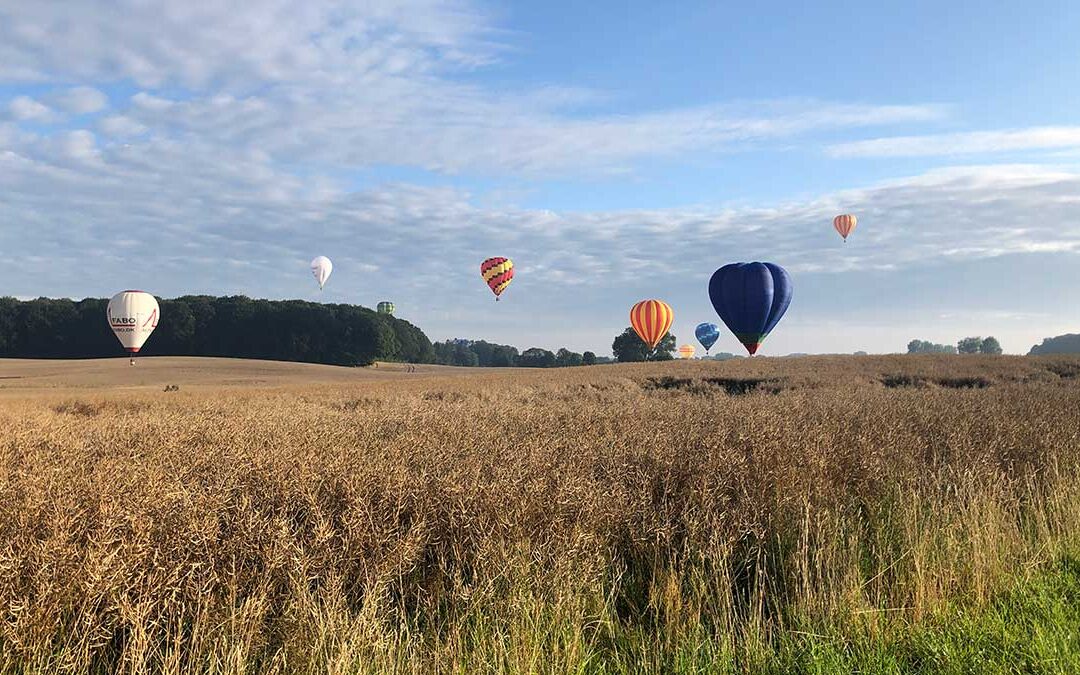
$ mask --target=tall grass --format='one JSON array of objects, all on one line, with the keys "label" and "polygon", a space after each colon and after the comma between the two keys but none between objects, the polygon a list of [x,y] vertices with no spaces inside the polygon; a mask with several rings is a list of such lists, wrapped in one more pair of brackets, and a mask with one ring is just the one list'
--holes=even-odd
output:
[{"label": "tall grass", "polygon": [[786,670],[862,647],[866,653],[994,608],[1010,587],[1032,581],[1080,549],[1080,382],[1076,359],[882,358],[655,364],[307,388],[39,394],[0,399],[0,669],[6,672],[741,672]]}]

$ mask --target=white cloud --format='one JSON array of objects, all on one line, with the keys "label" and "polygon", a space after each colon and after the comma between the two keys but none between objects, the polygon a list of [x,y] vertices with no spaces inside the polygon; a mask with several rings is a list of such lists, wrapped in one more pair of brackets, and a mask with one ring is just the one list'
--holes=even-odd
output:
[{"label": "white cloud", "polygon": [[106,117],[99,122],[98,127],[104,134],[114,137],[123,137],[140,135],[148,131],[148,128],[130,117],[122,115],[114,115]]},{"label": "white cloud", "polygon": [[213,0],[160,3],[131,0],[71,0],[63,3],[22,2],[0,6],[0,80],[50,81],[61,73],[73,79],[107,81],[125,77],[150,88],[169,84],[195,88],[218,86],[245,88],[276,82],[316,79],[328,83],[358,82],[373,69],[388,72],[428,68],[447,63],[465,67],[487,61],[492,52],[484,19],[470,4],[440,0],[369,0],[363,3],[341,0],[221,2]]},{"label": "white cloud", "polygon": [[935,119],[944,113],[938,107],[848,105],[809,101],[711,106],[633,115],[594,115],[586,118],[570,117],[555,109],[544,109],[529,99],[505,95],[496,97],[443,82],[418,82],[392,78],[370,89],[324,93],[295,89],[247,98],[221,94],[212,97],[181,101],[140,93],[133,98],[134,107],[125,114],[151,129],[160,129],[232,146],[256,146],[276,157],[354,167],[384,164],[416,166],[439,172],[518,172],[538,174],[591,171],[620,167],[644,158],[689,152],[715,153],[824,130]]},{"label": "white cloud", "polygon": [[[536,280],[557,288],[584,285],[613,292],[627,283],[676,281],[685,271],[715,268],[720,241],[724,260],[769,258],[801,273],[901,270],[934,261],[975,260],[1008,254],[1080,253],[1080,224],[1075,217],[1080,172],[1034,166],[958,167],[791,203],[757,207],[710,207],[592,212],[556,212],[477,204],[484,200],[453,189],[396,184],[355,192],[327,176],[295,176],[255,149],[234,150],[199,141],[150,138],[127,144],[100,143],[88,130],[78,130],[54,137],[12,136],[0,180],[10,223],[0,223],[9,241],[0,241],[0,250],[29,245],[58,259],[108,253],[108,241],[133,235],[158,252],[144,264],[149,275],[161,258],[198,269],[219,256],[254,260],[251,276],[243,277],[253,293],[288,294],[292,282],[283,283],[279,270],[324,249],[349,259],[356,274],[411,266],[409,272],[394,279],[395,292],[414,298],[467,292],[473,282],[472,264],[491,250],[511,252]],[[222,279],[208,269],[204,274],[154,277],[177,290],[214,290]],[[861,222],[851,243],[841,247],[828,224],[840,209],[857,213]],[[16,222],[37,224],[30,231],[5,226]]]},{"label": "white cloud", "polygon": [[47,106],[27,96],[18,96],[11,101],[8,106],[9,117],[15,120],[22,121],[32,120],[33,121],[39,121],[49,119],[53,114],[52,110]]},{"label": "white cloud", "polygon": [[57,107],[71,114],[79,115],[98,112],[108,106],[108,98],[104,93],[92,87],[81,86],[68,89],[54,95],[52,99]]},{"label": "white cloud", "polygon": [[62,134],[57,137],[62,154],[67,158],[80,161],[88,161],[97,159],[99,155],[94,134],[86,130],[76,130]]},{"label": "white cloud", "polygon": [[940,156],[995,153],[1034,150],[1055,150],[1080,148],[1080,127],[1072,126],[1055,127],[1035,127],[1023,129],[928,135],[888,137],[832,145],[826,150],[831,156],[844,158]]},{"label": "white cloud", "polygon": [[[149,133],[244,148],[257,147],[282,161],[357,167],[404,165],[445,173],[463,172],[552,174],[567,172],[627,173],[643,158],[729,151],[817,132],[934,120],[949,113],[945,106],[850,104],[809,100],[687,107],[623,114],[602,111],[618,94],[548,84],[516,90],[483,86],[461,76],[504,53],[494,39],[507,36],[470,0],[374,0],[360,4],[345,0],[254,0],[240,4],[203,0],[162,4],[137,1],[71,0],[64,3],[20,3],[18,8],[0,9],[0,81],[85,82],[99,85],[132,80],[143,89],[112,114],[122,118],[103,124],[104,133],[124,135],[140,124]],[[63,109],[78,113],[97,112],[109,102],[99,90],[83,86],[54,96]]]}]

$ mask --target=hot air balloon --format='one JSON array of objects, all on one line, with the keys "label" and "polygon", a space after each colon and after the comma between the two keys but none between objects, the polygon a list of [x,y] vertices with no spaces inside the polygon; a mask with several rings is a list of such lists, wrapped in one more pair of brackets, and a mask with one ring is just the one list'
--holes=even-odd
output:
[{"label": "hot air balloon", "polygon": [[318,256],[311,261],[311,267],[312,273],[319,285],[321,291],[332,272],[333,266],[329,258],[322,256]]},{"label": "hot air balloon", "polygon": [[729,329],[746,348],[751,355],[755,354],[766,336],[772,331],[786,311],[792,299],[792,284],[789,274],[781,267],[772,263],[753,262],[724,265],[713,274],[709,283],[709,293],[712,304],[720,317]]},{"label": "hot air balloon", "polygon": [[393,303],[388,301],[380,301],[377,306],[377,311],[379,314],[394,315],[395,307]]},{"label": "hot air balloon", "polygon": [[157,301],[151,294],[136,290],[127,290],[119,293],[112,297],[107,306],[107,319],[112,330],[124,348],[129,352],[131,365],[135,365],[134,358],[158,324],[160,313]]},{"label": "hot air balloon", "polygon": [[638,302],[632,308],[630,312],[631,325],[637,334],[648,347],[653,351],[669,330],[673,321],[673,312],[670,306],[659,300],[651,299]]},{"label": "hot air balloon", "polygon": [[481,264],[480,269],[483,278],[496,297],[497,302],[501,294],[507,287],[514,278],[514,264],[510,259],[503,257],[493,257],[487,259]]},{"label": "hot air balloon", "polygon": [[684,344],[678,348],[678,352],[681,358],[685,359],[689,359],[693,357],[697,349],[692,345],[688,344]]},{"label": "hot air balloon", "polygon": [[847,238],[857,225],[857,219],[855,215],[849,214],[835,216],[833,223],[836,230],[843,238],[845,242]]},{"label": "hot air balloon", "polygon": [[715,324],[706,322],[698,325],[695,330],[695,336],[705,349],[707,353],[717,340],[720,334],[719,329]]}]

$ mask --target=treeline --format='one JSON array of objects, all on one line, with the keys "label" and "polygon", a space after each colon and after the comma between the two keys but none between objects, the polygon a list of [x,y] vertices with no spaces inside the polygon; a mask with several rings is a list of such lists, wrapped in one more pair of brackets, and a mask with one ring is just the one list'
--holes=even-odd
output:
[{"label": "treeline", "polygon": [[978,337],[967,337],[959,340],[956,346],[936,343],[916,339],[908,343],[907,348],[909,354],[926,354],[930,353],[953,354],[982,354],[1001,355],[1003,350],[997,339],[991,336],[986,338]]},{"label": "treeline", "polygon": [[[282,301],[256,300],[243,296],[185,296],[168,300],[159,299],[162,319],[142,350],[147,355],[236,357],[344,365],[367,365],[376,360],[395,360],[419,363],[434,363],[435,353],[431,342],[421,330],[408,322],[360,306],[341,304],[324,304],[295,300]],[[123,352],[106,321],[107,299],[70,300],[41,298],[23,302],[9,297],[0,299],[0,357],[27,358],[93,358],[115,356]]]},{"label": "treeline", "polygon": [[907,346],[907,353],[912,354],[943,353],[941,354],[957,354],[957,348],[953,345],[940,344],[916,339],[909,342]]},{"label": "treeline", "polygon": [[1029,352],[1029,355],[1070,354],[1080,353],[1080,334],[1066,334],[1050,338],[1045,338],[1041,344],[1033,346]]},{"label": "treeline", "polygon": [[434,343],[435,362],[442,365],[473,367],[533,367],[537,368],[568,367],[610,362],[609,358],[596,356],[592,351],[577,353],[563,347],[556,352],[536,347],[531,348],[519,353],[518,349],[512,346],[489,343],[482,340],[455,339]]}]

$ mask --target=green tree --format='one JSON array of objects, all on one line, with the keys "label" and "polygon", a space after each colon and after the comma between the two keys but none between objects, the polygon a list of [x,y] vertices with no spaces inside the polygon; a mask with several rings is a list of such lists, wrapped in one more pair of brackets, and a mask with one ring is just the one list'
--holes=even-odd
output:
[{"label": "green tree", "polygon": [[655,349],[649,350],[647,346],[638,336],[632,327],[628,327],[613,340],[612,349],[617,361],[622,362],[659,361],[672,360],[677,340],[675,336],[669,332],[660,342]]},{"label": "green tree", "polygon": [[957,353],[957,348],[952,345],[937,344],[929,341],[917,340],[912,340],[907,346],[909,354],[940,353],[946,353],[953,354]]},{"label": "green tree", "polygon": [[983,354],[999,355],[1003,353],[1002,347],[996,338],[989,336],[983,340],[980,346],[980,352]]},{"label": "green tree", "polygon": [[961,354],[972,354],[979,353],[983,341],[981,337],[967,337],[960,340],[957,345],[957,351]]},{"label": "green tree", "polygon": [[1041,344],[1033,346],[1027,355],[1065,354],[1074,353],[1080,353],[1080,334],[1066,334],[1054,337],[1045,338]]},{"label": "green tree", "polygon": [[471,344],[463,341],[458,341],[452,345],[449,365],[464,367],[475,367],[479,366],[479,359],[477,355],[471,348]]},{"label": "green tree", "polygon": [[519,353],[516,347],[504,345],[497,345],[493,351],[490,365],[494,367],[512,367],[516,366],[519,358]]},{"label": "green tree", "polygon": [[585,351],[582,356],[582,365],[596,365],[596,356],[594,352],[590,351]]},{"label": "green tree", "polygon": [[556,354],[556,361],[555,365],[558,367],[570,367],[583,365],[583,356],[566,348],[560,348]]},{"label": "green tree", "polygon": [[490,367],[493,363],[495,350],[499,346],[480,339],[479,341],[471,341],[470,346],[471,350],[477,355],[480,367]]},{"label": "green tree", "polygon": [[617,361],[622,362],[638,362],[645,361],[648,355],[648,348],[636,333],[632,327],[627,327],[620,335],[616,336],[612,344],[613,353]]},{"label": "green tree", "polygon": [[522,352],[518,360],[518,365],[522,367],[541,368],[547,368],[555,366],[556,362],[556,358],[555,354],[547,350],[537,347],[533,347]]}]

